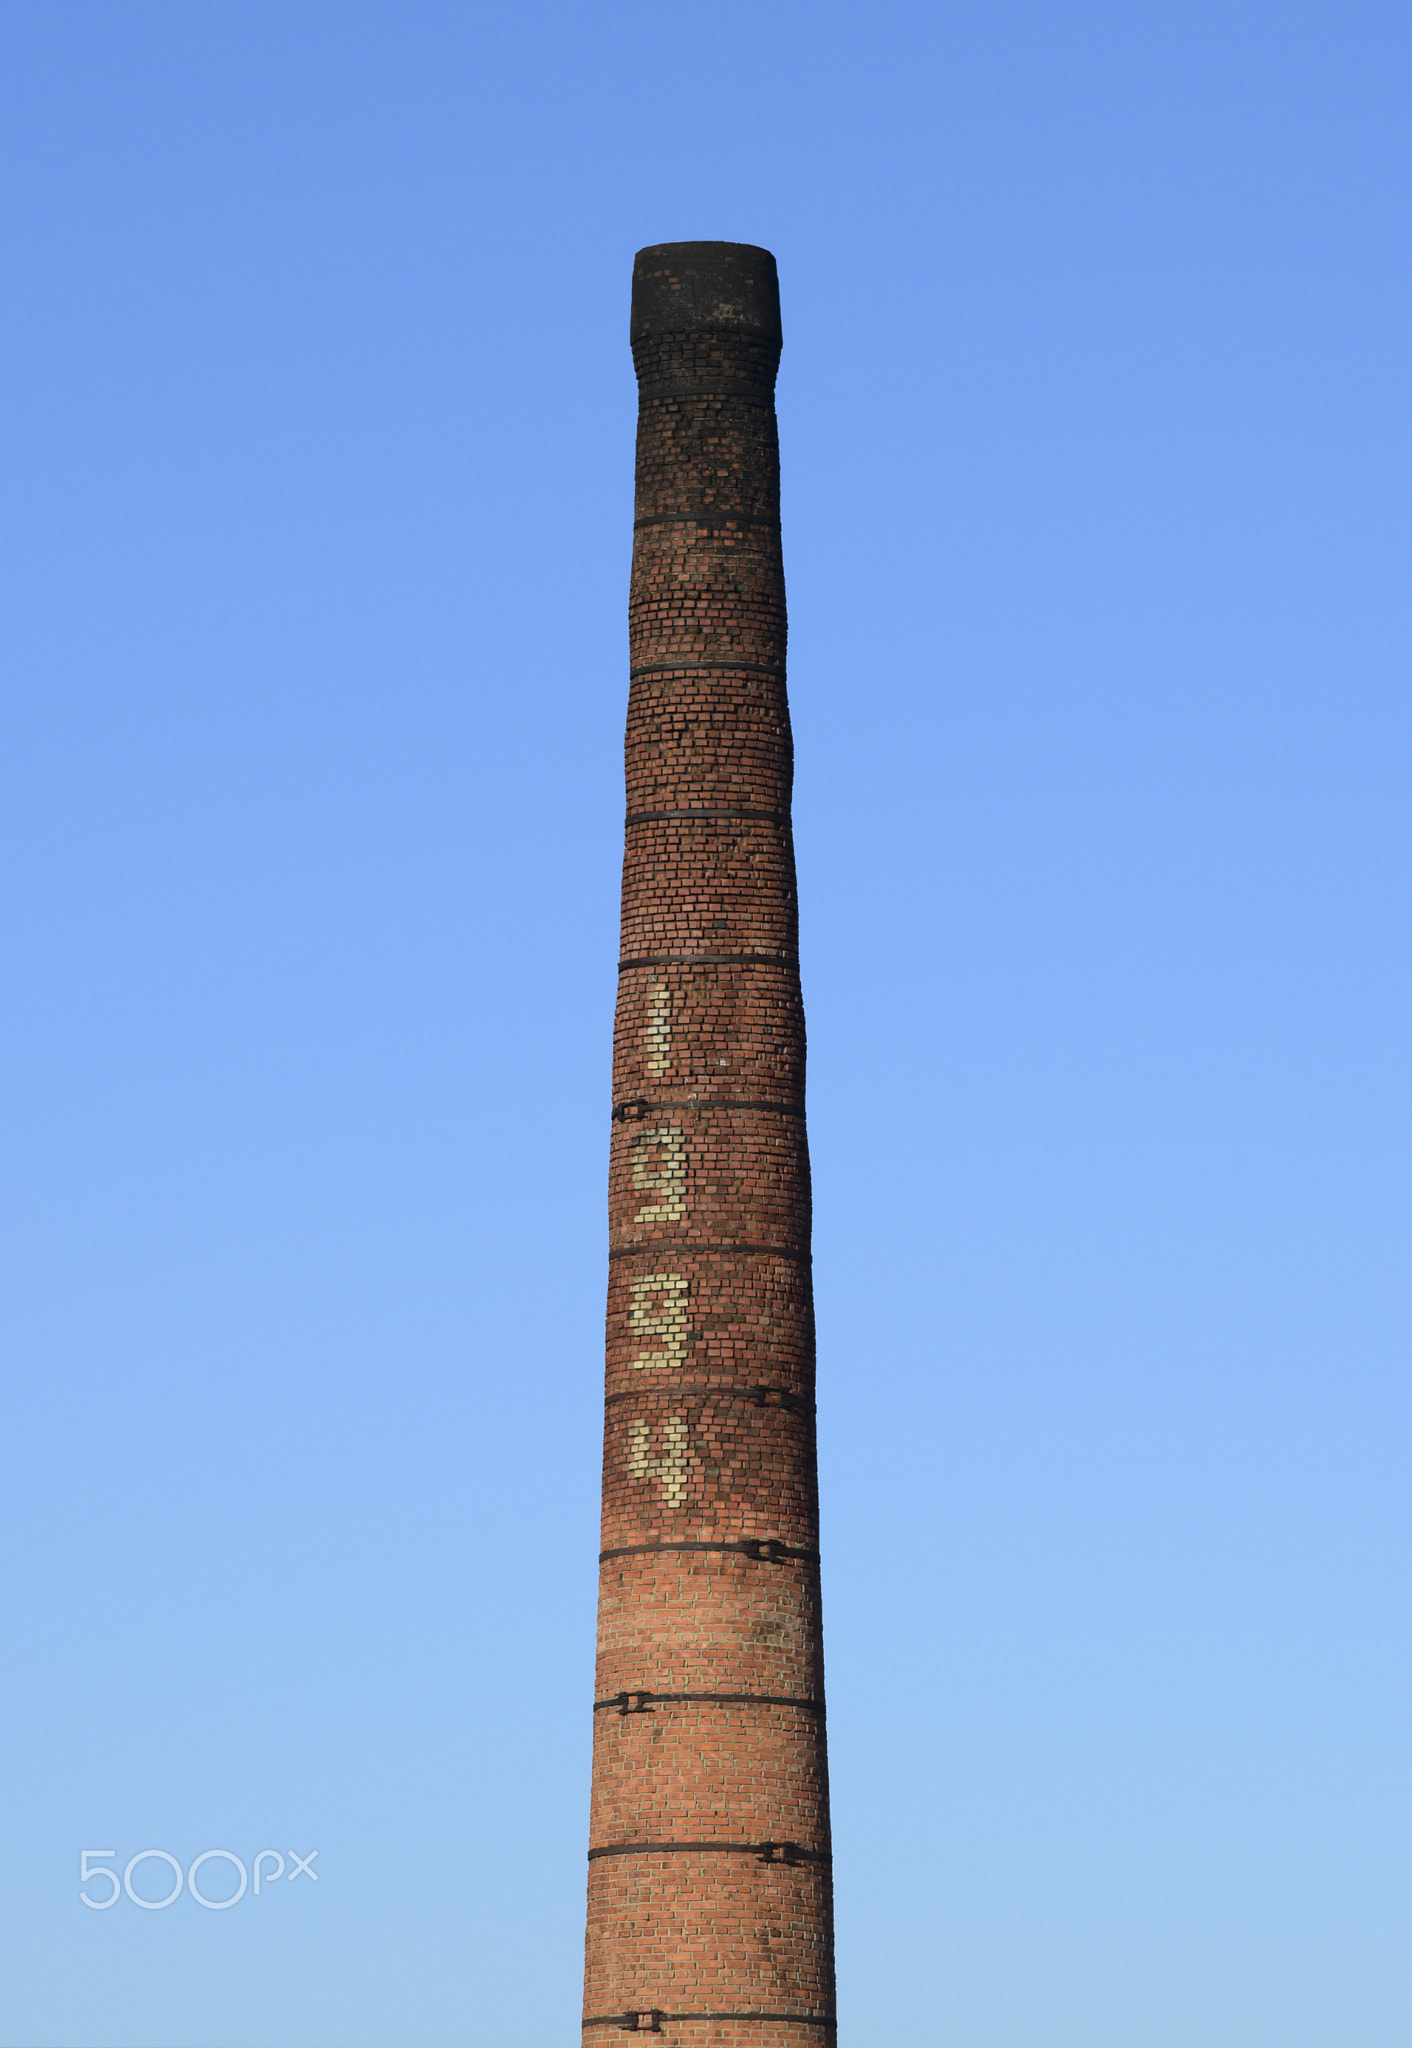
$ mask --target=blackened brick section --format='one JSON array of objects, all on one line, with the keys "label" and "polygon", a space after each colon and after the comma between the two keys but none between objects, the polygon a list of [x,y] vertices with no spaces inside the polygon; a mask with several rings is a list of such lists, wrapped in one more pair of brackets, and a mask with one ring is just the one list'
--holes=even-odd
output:
[{"label": "blackened brick section", "polygon": [[744,244],[680,244],[641,251],[634,270],[633,347],[640,388],[626,760],[627,810],[620,981],[614,1048],[603,1514],[596,1700],[629,1704],[595,1712],[585,2003],[590,2042],[617,2025],[661,2031],[694,2048],[796,2048],[833,2040],[832,1914],[819,1583],[809,1176],[804,1120],[804,1025],[799,986],[777,438],[773,394],[780,344],[775,262]]}]

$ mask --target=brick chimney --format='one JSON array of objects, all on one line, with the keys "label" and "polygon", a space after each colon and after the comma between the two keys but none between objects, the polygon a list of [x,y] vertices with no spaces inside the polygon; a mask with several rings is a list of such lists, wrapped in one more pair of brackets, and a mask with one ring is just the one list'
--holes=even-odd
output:
[{"label": "brick chimney", "polygon": [[631,336],[640,392],[632,578],[621,960],[614,1046],[603,1505],[586,1946],[585,2044],[625,2031],[658,2031],[692,2048],[831,2048],[834,2036],[831,1872],[823,1691],[804,1024],[799,981],[775,386],[781,338],[776,262],[764,249],[724,242],[644,248],[634,261]]}]

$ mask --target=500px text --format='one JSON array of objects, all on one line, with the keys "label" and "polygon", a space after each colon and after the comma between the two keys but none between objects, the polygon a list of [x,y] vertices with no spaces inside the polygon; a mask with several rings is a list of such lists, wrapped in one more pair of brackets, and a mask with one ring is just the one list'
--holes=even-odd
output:
[{"label": "500px text", "polygon": [[[177,1858],[162,1848],[141,1850],[129,1860],[121,1875],[109,1864],[119,1853],[112,1849],[85,1849],[80,1852],[80,1899],[86,1907],[102,1911],[116,1904],[124,1893],[135,1906],[154,1911],[171,1906],[185,1889],[198,1904],[210,1910],[226,1910],[245,1897],[250,1878],[245,1863],[231,1851],[221,1848],[210,1849],[197,1856],[185,1873]],[[319,1853],[317,1849],[302,1856],[290,1849],[288,1870],[283,1852],[263,1848],[253,1858],[253,1892],[254,1896],[284,1875],[290,1882],[302,1874],[317,1883],[319,1874],[310,1867]],[[238,1888],[228,1897],[209,1897],[201,1889],[197,1879],[204,1866],[214,1863],[230,1865],[238,1875]],[[133,1885],[134,1873],[148,1861],[168,1865],[172,1880],[164,1897],[144,1898]],[[107,1880],[107,1895],[94,1897],[84,1888],[100,1880]]]}]

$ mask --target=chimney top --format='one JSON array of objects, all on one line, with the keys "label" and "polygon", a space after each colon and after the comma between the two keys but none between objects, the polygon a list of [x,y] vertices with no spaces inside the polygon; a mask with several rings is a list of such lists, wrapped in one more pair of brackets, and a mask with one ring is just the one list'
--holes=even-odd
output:
[{"label": "chimney top", "polygon": [[724,242],[685,242],[650,246],[639,251],[634,261],[631,318],[631,340],[691,331],[736,332],[780,344],[782,339],[777,270],[773,254],[753,245]]}]

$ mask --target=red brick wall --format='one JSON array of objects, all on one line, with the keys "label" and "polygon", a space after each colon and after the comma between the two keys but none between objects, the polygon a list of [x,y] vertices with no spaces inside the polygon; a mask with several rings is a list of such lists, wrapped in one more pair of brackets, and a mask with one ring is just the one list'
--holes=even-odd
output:
[{"label": "red brick wall", "polygon": [[804,1025],[799,986],[774,379],[780,350],[774,259],[743,244],[682,244],[641,251],[634,270],[633,344],[641,394],[632,585],[620,994],[615,1025],[602,1545],[586,1957],[585,2042],[652,2027],[693,2048],[800,2048],[833,2042],[832,1920],[819,1585],[809,1175],[804,1116]]}]

